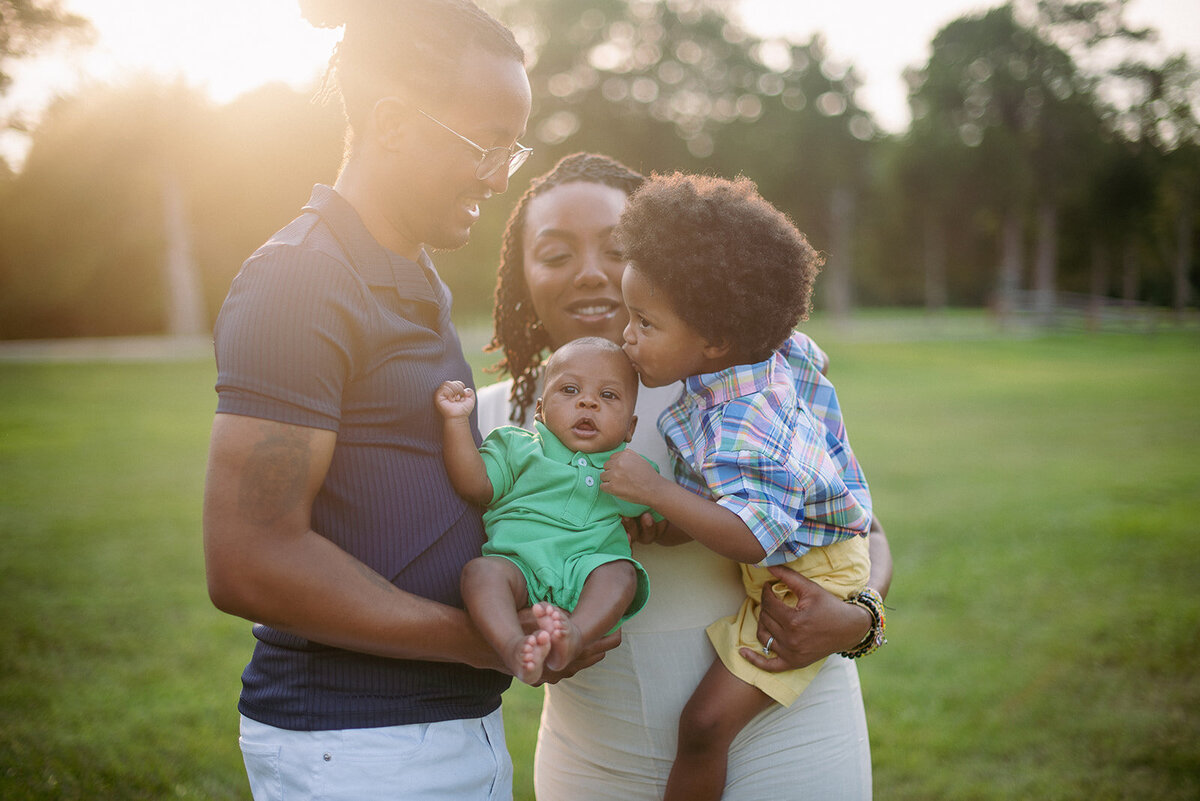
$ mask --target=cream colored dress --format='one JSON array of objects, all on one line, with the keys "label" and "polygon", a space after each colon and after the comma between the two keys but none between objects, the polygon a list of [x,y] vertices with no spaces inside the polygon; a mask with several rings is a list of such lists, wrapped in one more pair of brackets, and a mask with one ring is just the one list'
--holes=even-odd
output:
[{"label": "cream colored dress", "polygon": [[[737,611],[745,596],[738,565],[693,542],[679,546],[634,546],[634,555],[650,574],[650,598],[642,612],[623,627],[623,642],[596,665],[559,684],[546,686],[535,761],[535,790],[538,801],[656,800],[662,797],[675,752],[680,711],[715,658],[705,630],[712,621]],[[829,657],[810,686],[790,708],[774,706],[756,717],[735,739],[730,750],[725,801],[864,801],[871,798],[871,765],[866,723],[857,671],[852,661],[836,655]],[[630,447],[654,461],[669,475],[669,458],[656,426],[658,415],[679,396],[680,386],[640,390],[637,407],[639,421]],[[510,422],[509,381],[482,388],[478,394],[479,425],[483,433]]]}]

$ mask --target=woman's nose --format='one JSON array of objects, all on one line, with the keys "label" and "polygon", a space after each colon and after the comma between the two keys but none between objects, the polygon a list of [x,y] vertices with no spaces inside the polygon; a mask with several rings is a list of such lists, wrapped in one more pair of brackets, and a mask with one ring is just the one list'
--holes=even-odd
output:
[{"label": "woman's nose", "polygon": [[594,287],[601,286],[608,281],[608,277],[599,264],[599,260],[596,255],[588,253],[584,255],[574,281],[577,287]]}]

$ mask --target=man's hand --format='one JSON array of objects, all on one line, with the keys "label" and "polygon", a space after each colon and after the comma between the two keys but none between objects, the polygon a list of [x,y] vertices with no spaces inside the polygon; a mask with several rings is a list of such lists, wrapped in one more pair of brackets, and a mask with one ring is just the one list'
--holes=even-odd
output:
[{"label": "man's hand", "polygon": [[[579,656],[562,670],[556,671],[544,668],[540,681],[535,686],[546,684],[553,684],[570,677],[602,660],[607,652],[620,645],[622,638],[620,629],[617,630],[585,645]],[[518,618],[525,632],[530,633],[539,627],[531,608],[527,607],[518,611]]]}]

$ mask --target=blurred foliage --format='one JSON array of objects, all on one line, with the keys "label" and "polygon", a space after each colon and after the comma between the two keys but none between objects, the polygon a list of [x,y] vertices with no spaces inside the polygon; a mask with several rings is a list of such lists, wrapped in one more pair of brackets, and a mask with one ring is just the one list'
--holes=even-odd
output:
[{"label": "blurred foliage", "polygon": [[0,0],[0,94],[4,93],[11,83],[12,79],[8,72],[10,61],[30,56],[57,37],[64,35],[72,36],[77,40],[87,40],[93,32],[89,21],[78,15],[61,11],[59,0]]},{"label": "blurred foliage", "polygon": [[[1125,0],[1021,0],[953,21],[934,36],[928,62],[907,72],[914,120],[908,132],[888,136],[858,104],[855,67],[829,57],[821,37],[797,43],[751,35],[734,21],[732,0],[496,0],[485,4],[510,23],[528,52],[534,106],[526,139],[536,151],[504,196],[491,199],[466,248],[434,256],[465,320],[488,314],[504,221],[529,180],[572,151],[606,152],[645,172],[681,170],[747,175],[829,256],[816,305],[843,314],[854,303],[869,305],[979,305],[993,301],[998,289],[1050,288],[1186,306],[1197,286],[1196,221],[1200,183],[1200,84],[1196,66],[1179,54],[1155,61],[1136,48],[1154,35],[1124,23]],[[214,106],[187,86],[147,82],[127,87],[93,87],[55,103],[32,135],[33,147],[21,172],[0,171],[0,338],[149,333],[164,330],[164,186],[182,187],[207,313],[211,320],[242,260],[301,208],[313,182],[333,182],[341,160],[343,125],[339,108],[281,86],[263,87],[225,106]],[[1094,55],[1115,47],[1122,57],[1100,68]]]}]

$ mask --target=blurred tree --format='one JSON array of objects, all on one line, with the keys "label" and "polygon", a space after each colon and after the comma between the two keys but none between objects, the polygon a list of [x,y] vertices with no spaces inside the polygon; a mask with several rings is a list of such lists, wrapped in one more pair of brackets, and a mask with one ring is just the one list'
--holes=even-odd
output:
[{"label": "blurred tree", "polygon": [[[1152,199],[1157,213],[1147,216],[1142,246],[1149,260],[1167,265],[1164,275],[1169,275],[1169,301],[1180,315],[1191,301],[1192,273],[1200,195],[1200,72],[1184,54],[1170,56],[1159,65],[1127,59],[1112,72],[1122,82],[1127,102],[1113,111],[1111,124],[1129,143],[1129,147],[1143,153],[1148,170],[1154,170],[1158,190]],[[1127,275],[1125,283],[1130,293],[1138,291],[1140,281],[1136,275]],[[1134,269],[1137,262],[1129,260],[1130,270]]]},{"label": "blurred tree", "polygon": [[[1012,5],[1004,5],[979,16],[961,18],[944,27],[934,38],[930,60],[921,70],[910,74],[914,122],[910,134],[910,169],[933,173],[940,169],[947,174],[932,178],[925,195],[946,211],[926,225],[930,231],[992,220],[988,231],[998,243],[1000,269],[996,285],[998,308],[1009,311],[1020,280],[1027,230],[1033,225],[1036,239],[1033,279],[1037,309],[1044,316],[1052,314],[1058,264],[1059,218],[1062,204],[1081,200],[1089,168],[1088,150],[1100,127],[1093,81],[1079,72],[1069,54],[1017,19]],[[931,261],[936,265],[940,236],[931,232]],[[974,204],[959,205],[965,187]]]},{"label": "blurred tree", "polygon": [[300,213],[314,183],[334,183],[343,150],[344,119],[337,103],[323,105],[312,102],[309,94],[299,93],[280,83],[254,89],[227,105],[211,110],[202,121],[204,138],[196,158],[180,163],[180,178],[189,198],[196,251],[207,309],[215,317],[233,278],[246,258],[274,232]]},{"label": "blurred tree", "polygon": [[[68,36],[79,42],[88,41],[95,33],[89,21],[78,15],[62,11],[58,0],[0,0],[0,95],[4,95],[12,83],[11,62],[32,55],[59,36]],[[24,130],[26,122],[18,118],[0,118],[0,126],[13,127]],[[0,158],[0,172],[8,171],[8,167]]]},{"label": "blurred tree", "polygon": [[163,331],[164,301],[160,262],[164,247],[161,199],[163,163],[171,158],[188,157],[202,101],[186,88],[145,83],[123,91],[92,88],[75,98],[59,100],[47,110],[21,173],[13,180],[2,221],[4,228],[0,250],[0,336],[17,337],[130,334]]},{"label": "blurred tree", "polygon": [[0,213],[0,338],[161,333],[167,329],[168,295],[163,264],[167,248],[166,208],[173,202],[181,203],[180,221],[198,267],[207,328],[242,261],[273,232],[297,214],[314,182],[334,179],[340,155],[342,124],[336,109],[316,109],[307,98],[283,86],[265,87],[217,110],[189,87],[148,82],[125,88],[92,88],[52,105],[36,132],[24,169],[3,190],[3,209]]},{"label": "blurred tree", "polygon": [[[643,171],[687,170],[749,176],[765,196],[790,215],[818,247],[831,253],[821,288],[830,306],[844,311],[850,305],[853,254],[859,243],[855,210],[869,181],[869,150],[879,131],[853,97],[858,83],[850,66],[832,63],[818,38],[804,45],[752,36],[731,18],[732,2],[719,0],[511,0],[495,4],[526,47],[534,101],[529,130],[536,149],[533,161],[510,192],[520,193],[526,181],[569,152],[588,149],[609,154]],[[502,214],[487,212],[465,250],[439,258],[461,307],[476,308],[474,300],[491,301],[468,289],[493,283]]]}]

